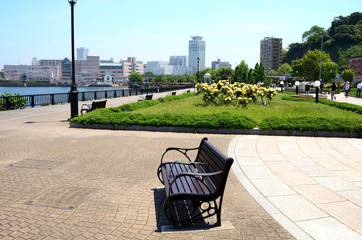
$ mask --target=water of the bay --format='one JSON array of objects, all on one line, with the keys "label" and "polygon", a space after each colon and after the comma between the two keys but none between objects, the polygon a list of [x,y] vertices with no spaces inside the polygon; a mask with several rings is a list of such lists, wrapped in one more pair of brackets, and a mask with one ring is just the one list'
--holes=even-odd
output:
[{"label": "water of the bay", "polygon": [[[44,94],[63,93],[67,93],[70,91],[70,87],[0,87],[0,95],[6,92],[12,95],[16,94],[23,95],[31,95]],[[121,87],[79,87],[77,88],[78,92],[95,91],[114,90],[118,90],[127,89],[129,88]]]}]

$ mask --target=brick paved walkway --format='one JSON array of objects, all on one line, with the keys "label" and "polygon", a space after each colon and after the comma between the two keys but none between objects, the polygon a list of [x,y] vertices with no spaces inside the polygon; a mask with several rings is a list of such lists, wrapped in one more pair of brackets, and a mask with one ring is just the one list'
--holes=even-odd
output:
[{"label": "brick paved walkway", "polygon": [[[158,231],[156,212],[154,189],[162,186],[157,179],[156,172],[161,155],[167,146],[193,147],[198,145],[201,139],[205,136],[226,154],[230,141],[236,136],[226,135],[165,133],[76,129],[70,129],[66,120],[69,116],[69,105],[25,110],[27,115],[14,111],[2,118],[0,114],[0,239],[208,239],[294,239],[291,235],[278,223],[251,197],[232,172],[228,181],[224,197],[222,221],[232,223],[232,229],[185,232],[162,233]],[[55,107],[65,111],[49,111]]]}]

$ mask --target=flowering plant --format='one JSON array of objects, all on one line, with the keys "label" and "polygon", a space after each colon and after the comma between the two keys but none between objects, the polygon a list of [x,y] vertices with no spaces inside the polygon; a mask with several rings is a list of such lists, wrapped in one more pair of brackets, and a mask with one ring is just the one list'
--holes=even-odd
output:
[{"label": "flowering plant", "polygon": [[[205,83],[196,85],[197,91],[199,94],[202,93],[205,104],[224,105],[231,105],[246,107],[248,104],[253,102],[256,103],[258,98],[260,97],[261,102],[265,105],[277,94],[276,90],[263,87],[259,85],[254,85],[243,83],[235,82],[237,83],[231,84],[227,80],[222,80],[217,83],[209,84]],[[264,101],[264,97],[266,98]]]}]

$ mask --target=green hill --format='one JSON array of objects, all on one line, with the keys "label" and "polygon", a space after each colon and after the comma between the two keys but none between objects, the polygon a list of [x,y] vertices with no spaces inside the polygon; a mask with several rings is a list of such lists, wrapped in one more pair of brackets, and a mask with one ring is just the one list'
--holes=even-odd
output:
[{"label": "green hill", "polygon": [[334,62],[338,63],[340,71],[341,70],[348,68],[348,57],[362,56],[362,12],[356,12],[346,17],[340,16],[335,18],[332,22],[330,28],[326,30],[320,27],[316,26],[311,27],[311,29],[303,33],[303,43],[293,43],[288,46],[284,61],[291,64],[292,60],[299,59],[309,50],[314,50],[316,49],[320,50],[321,45],[322,31],[324,32],[323,37],[323,51],[328,52]]}]

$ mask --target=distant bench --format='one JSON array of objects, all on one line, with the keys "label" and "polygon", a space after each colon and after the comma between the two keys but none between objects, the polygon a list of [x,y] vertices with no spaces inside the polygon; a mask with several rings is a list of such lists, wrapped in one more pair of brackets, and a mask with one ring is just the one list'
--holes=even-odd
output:
[{"label": "distant bench", "polygon": [[81,110],[81,114],[87,113],[96,109],[103,108],[107,107],[106,106],[106,104],[107,100],[103,100],[101,101],[93,101],[92,104],[83,104]]},{"label": "distant bench", "polygon": [[[158,178],[165,185],[166,199],[163,206],[165,215],[170,222],[177,228],[197,222],[216,215],[217,221],[214,225],[221,226],[221,211],[223,195],[229,171],[233,162],[233,158],[227,158],[205,138],[201,140],[200,147],[192,148],[177,148],[173,147],[167,148],[162,156],[160,165],[157,170]],[[163,162],[166,154],[171,151],[178,152],[185,156],[187,161],[179,161]],[[188,155],[188,151],[198,150],[196,158],[193,162]]]},{"label": "distant bench", "polygon": [[176,91],[172,91],[174,92],[168,93],[167,92],[166,96],[175,95],[176,95]]},{"label": "distant bench", "polygon": [[152,100],[153,96],[153,94],[148,94],[144,96],[140,96],[138,100],[138,101],[151,100]]}]

